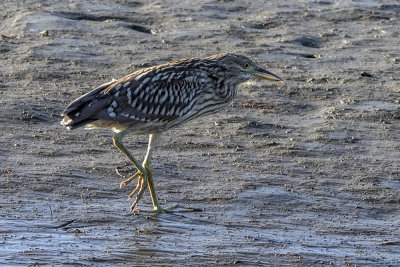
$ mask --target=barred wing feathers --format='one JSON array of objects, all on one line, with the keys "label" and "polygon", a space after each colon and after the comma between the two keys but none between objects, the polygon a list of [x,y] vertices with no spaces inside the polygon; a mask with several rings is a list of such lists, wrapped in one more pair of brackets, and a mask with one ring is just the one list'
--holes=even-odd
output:
[{"label": "barred wing feathers", "polygon": [[176,120],[180,120],[184,121],[197,114],[192,114],[198,97],[202,90],[207,87],[212,80],[201,71],[181,63],[184,61],[179,61],[172,65],[162,65],[141,70],[124,77],[118,80],[102,85],[72,102],[62,114],[64,118],[61,124],[68,127],[75,128],[90,123],[96,120],[108,120],[122,123],[143,122],[157,121],[164,122],[170,122]]}]

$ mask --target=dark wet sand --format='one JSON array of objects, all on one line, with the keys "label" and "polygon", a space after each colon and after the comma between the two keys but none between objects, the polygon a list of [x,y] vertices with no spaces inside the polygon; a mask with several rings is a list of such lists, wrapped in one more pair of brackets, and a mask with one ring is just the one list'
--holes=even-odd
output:
[{"label": "dark wet sand", "polygon": [[[400,9],[399,1],[330,1],[200,1],[196,4],[190,1],[114,1],[104,5],[101,1],[71,1],[55,4],[51,1],[6,1],[0,3],[0,113],[1,131],[0,164],[1,168],[0,207],[0,265],[185,265],[189,266],[230,265],[256,266],[267,265],[303,266],[307,265],[400,266],[400,177],[399,99],[400,77],[399,23]],[[226,111],[214,116],[204,117],[164,134],[154,154],[153,166],[157,192],[164,206],[178,202],[182,208],[199,208],[201,212],[152,215],[130,213],[127,198],[132,186],[119,190],[119,183],[133,172],[124,156],[112,146],[111,131],[66,130],[59,125],[61,111],[70,101],[100,84],[144,67],[190,56],[204,56],[227,51],[235,51],[248,56],[285,79],[285,84],[251,82],[242,86],[238,97]],[[125,140],[133,153],[142,157],[146,148],[147,136],[131,136]],[[147,192],[138,207],[151,207],[150,199]],[[123,178],[116,173],[116,168],[123,170]]]}]

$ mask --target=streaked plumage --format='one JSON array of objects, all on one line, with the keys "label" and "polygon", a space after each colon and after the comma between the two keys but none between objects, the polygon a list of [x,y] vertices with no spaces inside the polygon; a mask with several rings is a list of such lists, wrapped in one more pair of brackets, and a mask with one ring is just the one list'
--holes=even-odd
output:
[{"label": "streaked plumage", "polygon": [[[71,129],[85,125],[88,128],[110,128],[116,133],[113,138],[116,145],[131,161],[138,169],[139,184],[135,190],[143,193],[142,187],[146,188],[146,180],[149,184],[149,189],[153,191],[151,181],[151,171],[148,162],[151,150],[151,142],[143,166],[136,166],[136,160],[119,142],[125,134],[150,134],[152,140],[155,135],[177,126],[196,117],[216,112],[226,107],[237,94],[237,85],[254,77],[278,81],[282,81],[279,77],[258,67],[247,57],[231,53],[225,53],[203,58],[191,58],[183,59],[137,71],[120,79],[102,85],[72,102],[62,113],[64,117],[61,124]],[[154,210],[158,213],[162,211],[152,194]],[[132,208],[136,205],[141,195],[136,200]],[[128,179],[125,184],[132,181]]]}]

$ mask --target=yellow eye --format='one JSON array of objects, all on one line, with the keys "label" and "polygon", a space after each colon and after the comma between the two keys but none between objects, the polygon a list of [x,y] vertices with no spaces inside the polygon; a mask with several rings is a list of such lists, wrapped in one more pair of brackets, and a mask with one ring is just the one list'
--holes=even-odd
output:
[{"label": "yellow eye", "polygon": [[243,66],[244,69],[246,69],[250,66],[249,65],[248,63],[244,63]]}]

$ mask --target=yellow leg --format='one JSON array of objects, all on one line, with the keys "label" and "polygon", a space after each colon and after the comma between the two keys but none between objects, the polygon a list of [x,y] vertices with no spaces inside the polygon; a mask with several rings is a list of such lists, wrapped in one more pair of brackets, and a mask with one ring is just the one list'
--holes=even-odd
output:
[{"label": "yellow leg", "polygon": [[[137,193],[136,199],[131,206],[131,211],[137,211],[148,212],[158,214],[162,213],[171,212],[170,209],[162,209],[159,203],[155,192],[152,178],[151,165],[151,155],[154,142],[157,136],[154,134],[150,134],[149,138],[149,142],[147,152],[143,163],[141,163],[134,157],[129,152],[122,144],[122,138],[131,131],[128,129],[114,135],[113,138],[114,144],[130,161],[133,165],[137,168],[138,172],[120,184],[120,187],[127,185],[135,179],[138,178],[138,182],[137,186],[129,196],[128,199],[132,199],[133,195]],[[136,207],[144,192],[148,186],[153,206],[153,210],[145,210],[134,208]],[[178,205],[175,205],[171,207],[172,209]]]},{"label": "yellow leg", "polygon": [[158,135],[152,134],[149,135],[149,140],[147,152],[145,158],[143,162],[143,167],[145,168],[147,175],[147,182],[152,202],[153,206],[153,210],[134,209],[134,211],[137,211],[148,212],[157,214],[171,212],[173,211],[169,210],[177,206],[176,204],[169,209],[162,209],[159,203],[155,192],[154,185],[152,177],[151,164],[151,159],[152,149],[154,145],[154,143]]},{"label": "yellow leg", "polygon": [[115,134],[114,133],[113,140],[114,144],[130,161],[137,169],[138,173],[121,183],[121,187],[124,185],[128,184],[133,180],[139,177],[138,182],[138,184],[135,190],[131,193],[129,197],[131,198],[136,192],[138,192],[135,200],[131,207],[131,211],[133,211],[141,198],[147,186],[147,179],[148,175],[146,170],[138,160],[130,154],[128,150],[124,147],[122,143],[122,139],[126,134],[130,132],[129,129],[128,129]]}]

